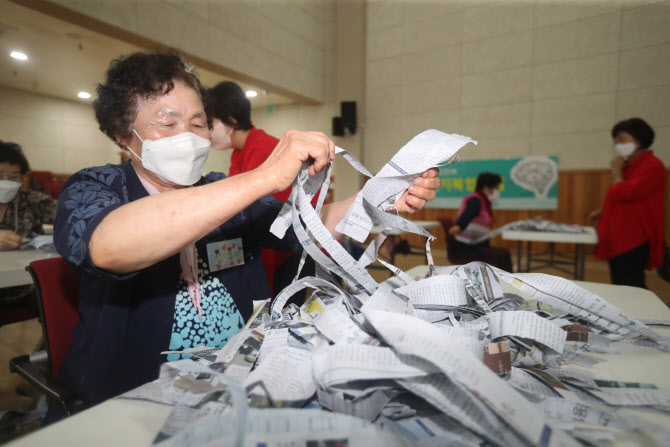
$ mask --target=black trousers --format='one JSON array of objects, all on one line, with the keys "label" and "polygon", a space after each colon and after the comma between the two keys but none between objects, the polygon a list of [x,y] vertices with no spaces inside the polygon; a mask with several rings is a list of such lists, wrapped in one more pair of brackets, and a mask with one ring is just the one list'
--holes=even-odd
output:
[{"label": "black trousers", "polygon": [[649,241],[627,252],[623,253],[608,260],[610,271],[611,280],[612,284],[621,285],[625,285],[643,288],[647,288],[645,281],[645,270],[648,264],[649,259],[650,245]]}]

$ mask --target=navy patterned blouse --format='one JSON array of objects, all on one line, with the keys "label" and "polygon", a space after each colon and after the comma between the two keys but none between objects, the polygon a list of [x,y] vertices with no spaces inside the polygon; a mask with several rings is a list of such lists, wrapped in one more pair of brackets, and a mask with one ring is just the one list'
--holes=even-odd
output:
[{"label": "navy patterned blouse", "polygon": [[[301,247],[292,231],[281,241],[269,233],[269,228],[283,204],[270,196],[259,200],[197,242],[199,281],[202,294],[202,320],[195,310],[185,282],[181,277],[179,253],[141,271],[118,275],[97,268],[91,260],[88,246],[92,233],[100,222],[113,210],[128,203],[148,196],[131,163],[85,169],[72,176],[61,190],[54,230],[54,240],[59,253],[76,268],[81,282],[81,296],[79,308],[83,320],[73,329],[72,344],[60,372],[60,380],[80,394],[90,406],[157,378],[160,365],[163,361],[177,359],[180,355],[163,356],[160,351],[180,350],[194,346],[223,346],[231,336],[239,331],[252,312],[252,300],[271,297],[260,256],[260,246],[298,253]],[[242,242],[244,263],[220,270],[210,268],[207,248],[240,238]],[[197,186],[224,179],[225,174],[211,173],[199,180]]]}]

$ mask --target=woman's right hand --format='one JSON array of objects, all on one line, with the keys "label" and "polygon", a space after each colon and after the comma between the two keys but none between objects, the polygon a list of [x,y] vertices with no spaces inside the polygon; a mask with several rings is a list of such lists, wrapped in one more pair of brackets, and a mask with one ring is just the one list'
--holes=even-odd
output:
[{"label": "woman's right hand", "polygon": [[327,167],[330,161],[335,159],[335,145],[326,135],[320,132],[304,132],[288,130],[268,158],[258,169],[263,171],[271,189],[271,193],[282,191],[291,186],[300,171],[303,162],[314,160],[309,167],[309,174],[314,175]]},{"label": "woman's right hand", "polygon": [[11,250],[18,249],[22,244],[22,240],[21,236],[10,230],[0,230],[0,250]]},{"label": "woman's right hand", "polygon": [[602,211],[601,209],[597,209],[590,212],[587,217],[587,222],[591,225],[595,225],[598,221],[600,218]]},{"label": "woman's right hand", "polygon": [[452,236],[454,236],[462,232],[462,229],[457,225],[453,225],[453,226],[449,228],[449,234]]}]

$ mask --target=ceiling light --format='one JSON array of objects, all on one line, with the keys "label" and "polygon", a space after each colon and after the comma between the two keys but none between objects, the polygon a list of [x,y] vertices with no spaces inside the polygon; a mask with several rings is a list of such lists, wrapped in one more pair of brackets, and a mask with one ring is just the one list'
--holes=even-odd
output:
[{"label": "ceiling light", "polygon": [[78,97],[84,99],[89,99],[91,96],[91,94],[87,92],[81,91],[78,93]]},{"label": "ceiling light", "polygon": [[10,54],[11,57],[15,59],[24,61],[28,59],[28,56],[24,53],[17,51],[12,51]]},{"label": "ceiling light", "polygon": [[250,91],[246,91],[246,96],[252,98],[257,96],[257,92],[252,90],[248,90]]}]

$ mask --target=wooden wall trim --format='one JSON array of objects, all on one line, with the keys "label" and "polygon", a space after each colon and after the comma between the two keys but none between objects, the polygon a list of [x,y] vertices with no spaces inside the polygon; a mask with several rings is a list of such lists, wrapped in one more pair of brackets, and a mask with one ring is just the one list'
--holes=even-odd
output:
[{"label": "wooden wall trim", "polygon": [[[539,216],[545,219],[556,222],[587,225],[587,215],[592,210],[601,208],[603,203],[606,192],[610,184],[610,169],[600,170],[559,170],[558,206],[556,210],[494,210],[496,227],[507,223]],[[427,208],[406,217],[413,220],[435,220],[442,216],[448,216],[455,220],[457,216],[457,209]],[[670,208],[669,204],[670,184],[670,169],[666,169],[665,231],[666,242],[670,242]],[[440,227],[430,231],[438,239],[433,242],[433,246],[439,248],[446,248],[444,231]],[[516,241],[505,241],[498,237],[493,239],[492,244],[512,250],[516,249]],[[426,243],[423,237],[416,235],[406,235],[412,245],[421,246]],[[572,252],[574,246],[570,244],[557,244],[556,249],[565,252]],[[539,249],[545,249],[547,244],[532,244]],[[588,252],[592,253],[596,247],[588,246]]]}]

